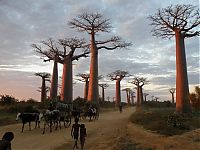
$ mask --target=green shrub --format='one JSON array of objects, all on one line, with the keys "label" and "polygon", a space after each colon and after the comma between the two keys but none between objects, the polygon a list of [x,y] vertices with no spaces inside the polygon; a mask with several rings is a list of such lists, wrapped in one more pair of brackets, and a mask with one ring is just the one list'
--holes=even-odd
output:
[{"label": "green shrub", "polygon": [[172,135],[181,134],[185,132],[199,128],[200,128],[200,114],[195,113],[191,117],[174,114],[175,109],[173,108],[156,108],[142,107],[138,109],[137,110],[130,118],[131,122],[141,125],[145,128],[152,131],[165,135],[170,136]]}]

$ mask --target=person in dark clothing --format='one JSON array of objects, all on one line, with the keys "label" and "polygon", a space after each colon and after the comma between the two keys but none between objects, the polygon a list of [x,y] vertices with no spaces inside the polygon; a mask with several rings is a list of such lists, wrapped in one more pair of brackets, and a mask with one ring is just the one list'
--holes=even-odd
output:
[{"label": "person in dark clothing", "polygon": [[1,141],[0,139],[0,150],[11,150],[11,141],[13,140],[14,136],[13,132],[6,132],[3,136]]},{"label": "person in dark clothing", "polygon": [[121,114],[122,112],[122,105],[119,105],[119,110]]},{"label": "person in dark clothing", "polygon": [[86,131],[85,124],[81,124],[80,127],[80,138],[81,150],[83,150],[83,149],[85,142],[85,138],[87,134],[86,135]]},{"label": "person in dark clothing", "polygon": [[71,134],[72,137],[75,141],[73,148],[73,150],[76,148],[78,149],[77,140],[78,142],[79,132],[80,124],[78,124],[79,119],[77,118],[75,118],[75,123],[72,125]]}]

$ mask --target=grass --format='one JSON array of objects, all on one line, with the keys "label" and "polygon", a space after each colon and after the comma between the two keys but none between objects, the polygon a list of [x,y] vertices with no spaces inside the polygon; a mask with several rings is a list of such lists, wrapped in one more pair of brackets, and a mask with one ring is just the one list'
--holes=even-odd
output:
[{"label": "grass", "polygon": [[148,130],[150,130],[154,132],[168,136],[183,134],[184,133],[195,129],[200,128],[200,113],[195,113],[192,117],[188,118],[183,117],[182,119],[181,117],[181,126],[174,126],[167,123],[168,119],[168,116],[174,113],[175,109],[173,108],[168,107],[162,108],[154,108],[142,107],[138,109],[137,109],[135,113],[130,117],[131,122],[141,125]]},{"label": "grass", "polygon": [[132,141],[127,137],[120,137],[117,142],[117,144],[115,148],[113,149],[120,150],[154,150],[154,148],[149,147],[145,147],[147,148],[141,146],[137,143],[135,143]]},{"label": "grass", "polygon": [[7,124],[12,124],[16,123],[15,117],[16,119],[16,113],[1,112],[0,113],[0,126],[9,125]]}]

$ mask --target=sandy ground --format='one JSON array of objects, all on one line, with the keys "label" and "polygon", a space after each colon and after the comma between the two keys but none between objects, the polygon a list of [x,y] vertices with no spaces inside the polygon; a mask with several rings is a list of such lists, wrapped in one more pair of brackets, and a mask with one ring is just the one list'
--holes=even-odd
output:
[{"label": "sandy ground", "polygon": [[[129,139],[132,143],[136,143],[144,147],[151,147],[157,150],[200,150],[200,129],[179,136],[165,137],[151,132],[146,130],[139,126],[129,123],[128,120],[129,116],[134,112],[135,108],[128,108],[124,110],[122,114],[117,111],[113,111],[107,112],[100,114],[99,120],[94,121],[90,122],[86,119],[85,121],[81,120],[80,123],[85,123],[87,130],[87,134],[85,146],[85,150],[120,150],[124,143],[120,141],[120,138]],[[48,128],[43,136],[42,132],[42,128],[38,129],[33,129],[30,131],[28,131],[28,125],[25,126],[24,133],[21,133],[21,124],[14,124],[16,125],[11,125],[0,127],[0,135],[7,131],[12,131],[15,135],[12,145],[13,150],[71,150],[73,146],[73,141],[70,135],[71,128],[65,128],[59,129],[50,133]],[[40,126],[43,127],[43,122]],[[32,124],[32,128],[35,126]]]}]

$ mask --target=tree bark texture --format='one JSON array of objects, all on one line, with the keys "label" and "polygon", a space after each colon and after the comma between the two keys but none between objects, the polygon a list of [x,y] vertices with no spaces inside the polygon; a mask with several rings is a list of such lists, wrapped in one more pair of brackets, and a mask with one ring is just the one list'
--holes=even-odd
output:
[{"label": "tree bark texture", "polygon": [[84,99],[87,99],[88,95],[88,89],[89,83],[88,78],[85,82],[84,93]]},{"label": "tree bark texture", "polygon": [[46,99],[46,89],[45,78],[42,78],[42,82],[41,93],[41,102],[44,102]]},{"label": "tree bark texture", "polygon": [[62,83],[61,96],[61,100],[68,103],[71,103],[73,99],[73,88],[72,73],[72,61],[70,56],[66,56],[68,57],[65,57],[63,67]]},{"label": "tree bark texture", "polygon": [[140,105],[143,104],[144,100],[143,99],[143,95],[142,86],[139,86],[139,95],[140,101]]},{"label": "tree bark texture", "polygon": [[116,80],[116,105],[118,108],[121,104],[121,94],[120,85],[120,81],[118,80]]},{"label": "tree bark texture", "polygon": [[54,61],[54,63],[52,76],[51,83],[50,95],[50,99],[56,99],[57,97],[58,83],[58,68],[57,59],[55,56]]},{"label": "tree bark texture", "polygon": [[98,105],[99,98],[99,94],[98,77],[98,50],[95,43],[95,39],[94,34],[91,34],[91,39],[90,44],[91,42],[90,48],[91,54],[90,69],[89,86],[88,97],[88,101],[93,101],[97,103]]},{"label": "tree bark texture", "polygon": [[186,57],[185,53],[184,36],[179,32],[175,32],[176,44],[176,112],[179,113],[189,113],[191,112],[191,108],[189,102],[189,92],[188,81],[187,70]]}]

